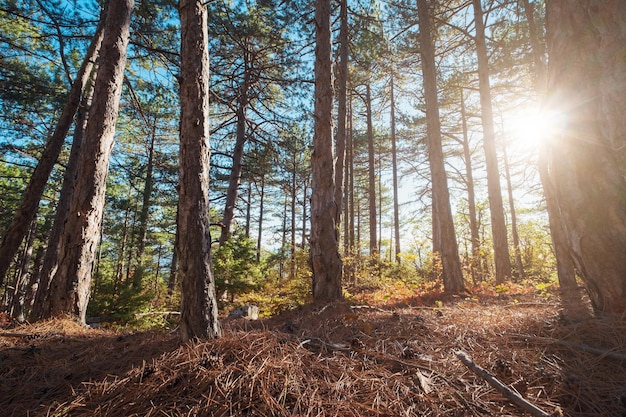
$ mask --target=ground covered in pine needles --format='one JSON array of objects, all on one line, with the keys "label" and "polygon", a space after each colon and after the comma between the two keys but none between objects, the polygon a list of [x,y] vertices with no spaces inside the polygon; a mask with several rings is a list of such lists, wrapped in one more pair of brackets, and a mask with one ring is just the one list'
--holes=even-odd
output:
[{"label": "ground covered in pine needles", "polygon": [[68,321],[57,320],[30,325],[6,326],[0,330],[0,416],[465,416],[530,416],[461,362],[457,353],[464,351],[474,362],[549,416],[626,416],[626,326],[621,319],[585,319],[572,321],[564,317],[555,296],[547,300],[538,294],[516,295],[489,298],[449,298],[427,306],[416,301],[399,305],[355,306],[339,303],[324,307],[308,306],[261,321],[223,320],[224,336],[217,340],[180,345],[174,332],[127,332],[87,329]]}]

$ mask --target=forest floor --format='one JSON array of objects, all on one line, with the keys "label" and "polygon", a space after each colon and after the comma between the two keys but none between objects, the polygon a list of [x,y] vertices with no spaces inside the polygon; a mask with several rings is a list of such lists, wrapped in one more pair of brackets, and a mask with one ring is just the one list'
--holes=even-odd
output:
[{"label": "forest floor", "polygon": [[450,298],[425,306],[416,299],[408,304],[351,307],[343,302],[324,307],[309,305],[265,320],[224,319],[224,335],[220,339],[180,345],[175,332],[93,330],[84,328],[66,319],[13,327],[6,322],[0,330],[0,416],[414,416],[531,416],[459,361],[458,351],[464,351],[474,362],[549,416],[626,416],[626,325],[622,319],[565,319],[557,296],[536,293]]}]

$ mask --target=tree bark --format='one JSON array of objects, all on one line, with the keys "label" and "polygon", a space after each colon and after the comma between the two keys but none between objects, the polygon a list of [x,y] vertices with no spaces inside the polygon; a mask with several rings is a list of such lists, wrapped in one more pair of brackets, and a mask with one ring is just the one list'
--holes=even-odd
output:
[{"label": "tree bark", "polygon": [[375,154],[372,114],[371,99],[371,90],[370,81],[366,82],[366,95],[365,99],[368,146],[368,192],[369,214],[369,245],[371,262],[377,262],[379,253],[377,235],[376,196],[376,177]]},{"label": "tree bark", "polygon": [[339,63],[337,86],[338,94],[338,113],[337,117],[338,123],[335,141],[336,141],[335,193],[335,201],[337,206],[335,222],[340,226],[343,207],[344,192],[343,189],[343,180],[346,151],[347,121],[347,83],[349,75],[348,68],[348,53],[349,45],[348,22],[348,11],[347,0],[340,0],[340,4]]},{"label": "tree bark", "polygon": [[236,141],[232,157],[232,166],[229,177],[229,181],[222,223],[222,227],[219,239],[219,246],[223,245],[231,236],[232,226],[239,190],[243,168],[243,163],[244,147],[247,140],[246,131],[246,110],[248,105],[249,71],[247,61],[247,57],[244,57],[244,79],[239,92],[239,104],[236,112],[237,118]]},{"label": "tree bark", "polygon": [[420,34],[420,51],[422,66],[427,125],[428,149],[433,191],[433,205],[436,209],[437,228],[441,239],[440,253],[443,271],[443,284],[446,292],[458,293],[464,290],[464,284],[452,214],[443,153],[437,89],[437,77],[433,42],[431,36],[431,30],[429,8],[427,0],[418,0],[418,10]]},{"label": "tree bark", "polygon": [[51,172],[58,158],[80,103],[83,92],[91,74],[92,69],[100,49],[103,37],[103,29],[106,12],[102,11],[99,25],[88,49],[84,60],[72,85],[65,105],[52,135],[48,140],[42,155],[35,168],[23,196],[19,207],[15,213],[11,223],[5,234],[0,247],[0,286],[1,286],[7,271],[27,232],[31,221],[38,209],[40,200]]},{"label": "tree bark", "polygon": [[181,22],[181,72],[180,91],[181,113],[178,223],[179,239],[177,249],[181,287],[181,307],[180,332],[183,342],[199,338],[214,338],[221,336],[221,330],[218,320],[218,312],[214,280],[211,262],[211,246],[209,204],[209,180],[210,158],[209,128],[209,66],[207,20],[208,13],[204,1],[198,0],[180,0],[179,11]]},{"label": "tree bark", "polygon": [[264,209],[265,187],[265,174],[261,174],[260,198],[259,217],[258,225],[257,248],[257,262],[260,262],[262,243],[262,235],[264,215]]},{"label": "tree bark", "polygon": [[397,146],[396,129],[395,105],[394,86],[394,69],[392,67],[390,79],[390,118],[392,165],[393,204],[393,223],[395,251],[395,259],[397,263],[401,262],[400,230],[399,213],[398,188]]},{"label": "tree bark", "polygon": [[471,153],[470,151],[465,103],[462,89],[461,88],[460,97],[461,119],[462,123],[463,139],[462,143],[464,156],[468,197],[469,224],[470,228],[471,250],[472,255],[471,260],[471,273],[474,286],[483,280],[482,261],[480,245],[479,226],[477,218],[476,209],[475,194]]},{"label": "tree bark", "polygon": [[337,208],[335,200],[335,185],[332,114],[333,102],[332,46],[331,17],[331,0],[316,0],[315,17],[316,42],[315,53],[315,88],[313,153],[311,158],[312,176],[311,219],[311,263],[313,275],[313,297],[316,302],[327,303],[342,298],[341,280],[342,276],[342,263],[339,253],[336,225],[335,221]]},{"label": "tree bark", "polygon": [[51,281],[48,316],[56,316],[70,314],[84,324],[89,297],[93,266],[100,234],[100,227],[105,201],[106,180],[110,155],[113,144],[126,60],[126,51],[129,39],[130,17],[133,7],[133,0],[111,0],[108,8],[101,49],[101,57],[95,82],[93,101],[89,114],[84,141],[78,161],[76,181],[70,204],[66,223],[61,239],[58,269]]},{"label": "tree bark", "polygon": [[92,72],[90,83],[85,89],[85,93],[82,99],[81,104],[76,114],[76,119],[71,149],[63,180],[52,228],[49,235],[38,284],[30,317],[35,320],[43,318],[49,310],[49,289],[51,281],[56,273],[60,259],[61,240],[66,223],[77,175],[78,161],[87,126],[88,117],[93,95],[93,83],[96,75]]},{"label": "tree bark", "polygon": [[594,2],[579,0],[551,0],[547,5],[548,50],[549,55],[547,108],[565,114],[566,126],[548,141],[549,173],[559,210],[559,217],[567,234],[568,252],[587,287],[595,311],[600,314],[626,314],[626,185],[624,164],[626,157],[626,124],[623,115],[626,110],[626,34],[623,29],[626,4],[620,0],[605,0]]},{"label": "tree bark", "polygon": [[481,117],[483,129],[485,157],[487,172],[488,195],[491,217],[492,234],[494,249],[495,275],[496,283],[500,284],[511,277],[511,268],[506,224],[504,214],[498,164],[498,160],[495,141],[495,131],[494,127],[490,83],[489,65],[485,39],[485,30],[481,0],[473,0],[476,34],[475,38],[478,66],[481,112]]},{"label": "tree bark", "polygon": [[517,269],[517,279],[520,281],[524,280],[526,277],[522,260],[520,245],[520,241],[517,226],[517,218],[513,195],[513,190],[511,181],[510,168],[506,144],[503,140],[502,145],[502,154],[509,202],[509,206],[511,221],[511,228],[515,258]]},{"label": "tree bark", "polygon": [[[539,150],[538,169],[545,196],[549,220],[549,224],[557,266],[557,273],[561,290],[566,291],[573,290],[577,287],[575,266],[568,254],[566,232],[560,220],[558,205],[553,187],[550,181],[545,145],[543,143]],[[544,49],[539,42],[538,32],[534,17],[534,5],[527,0],[522,1],[529,28],[529,35],[535,72],[535,89],[539,96],[545,96],[546,66],[542,60]]]}]

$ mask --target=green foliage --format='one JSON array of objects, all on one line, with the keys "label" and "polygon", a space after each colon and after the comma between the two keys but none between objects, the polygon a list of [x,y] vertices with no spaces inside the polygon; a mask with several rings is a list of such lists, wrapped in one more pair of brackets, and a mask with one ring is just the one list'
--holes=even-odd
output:
[{"label": "green foliage", "polygon": [[213,253],[213,268],[218,299],[221,299],[225,293],[233,299],[235,295],[241,295],[258,288],[263,276],[260,265],[256,259],[257,254],[254,241],[246,237],[241,233],[236,233]]},{"label": "green foliage", "polygon": [[261,316],[267,316],[298,307],[312,301],[311,290],[311,273],[309,265],[309,252],[300,249],[295,251],[293,259],[288,261],[293,262],[291,270],[285,277],[281,277],[281,271],[284,266],[282,256],[270,257],[265,260],[264,270],[265,278],[263,284],[254,291],[242,296],[237,300],[242,304],[253,304],[259,306]]}]

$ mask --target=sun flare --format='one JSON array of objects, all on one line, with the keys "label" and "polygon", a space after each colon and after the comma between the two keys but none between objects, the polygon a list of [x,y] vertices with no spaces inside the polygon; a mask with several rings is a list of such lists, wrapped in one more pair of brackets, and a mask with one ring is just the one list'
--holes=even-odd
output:
[{"label": "sun flare", "polygon": [[563,128],[564,119],[561,113],[537,108],[524,108],[514,112],[510,117],[507,129],[510,133],[511,138],[517,142],[522,146],[529,149],[537,148],[545,140],[556,133]]}]

